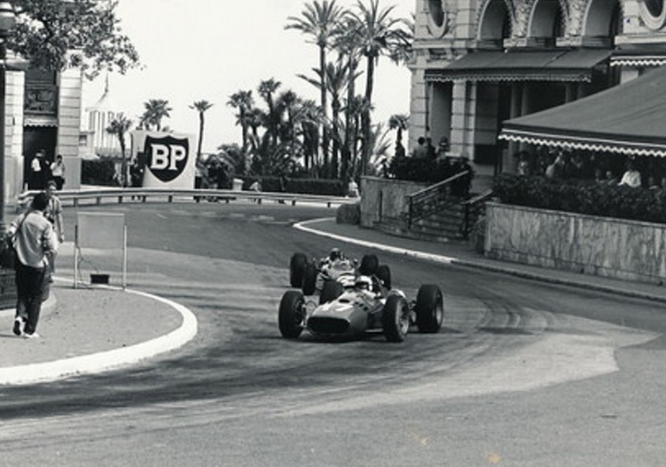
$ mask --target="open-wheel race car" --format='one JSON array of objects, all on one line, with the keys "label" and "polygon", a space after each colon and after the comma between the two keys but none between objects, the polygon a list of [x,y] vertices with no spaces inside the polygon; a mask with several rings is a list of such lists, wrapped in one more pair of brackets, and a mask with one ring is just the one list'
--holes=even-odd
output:
[{"label": "open-wheel race car", "polygon": [[338,282],[345,287],[352,286],[358,275],[378,275],[390,290],[391,284],[390,269],[385,265],[380,265],[377,256],[373,254],[365,254],[360,261],[353,259],[347,258],[339,248],[333,248],[327,256],[318,260],[309,258],[303,253],[294,253],[290,260],[290,285],[295,288],[300,288],[303,294],[307,296],[323,292],[327,282]]},{"label": "open-wheel race car", "polygon": [[428,284],[420,286],[415,300],[410,302],[401,290],[387,288],[378,276],[367,276],[361,275],[356,278],[353,286],[347,287],[336,281],[325,282],[318,305],[314,300],[306,298],[301,291],[291,290],[285,292],[280,302],[278,322],[281,335],[288,339],[297,339],[305,328],[315,336],[327,339],[348,339],[362,336],[367,333],[381,332],[389,342],[403,342],[413,323],[421,333],[437,333],[441,328],[444,317],[443,295],[438,285]]}]

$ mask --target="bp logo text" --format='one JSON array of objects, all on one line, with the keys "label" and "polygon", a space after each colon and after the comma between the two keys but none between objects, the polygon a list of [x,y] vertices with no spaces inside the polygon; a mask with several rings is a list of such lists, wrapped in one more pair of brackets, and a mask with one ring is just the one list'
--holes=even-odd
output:
[{"label": "bp logo text", "polygon": [[146,166],[154,176],[163,182],[169,182],[181,175],[187,166],[189,155],[189,142],[187,138],[180,139],[169,136],[158,138],[147,136],[145,141],[144,152],[146,159]]}]

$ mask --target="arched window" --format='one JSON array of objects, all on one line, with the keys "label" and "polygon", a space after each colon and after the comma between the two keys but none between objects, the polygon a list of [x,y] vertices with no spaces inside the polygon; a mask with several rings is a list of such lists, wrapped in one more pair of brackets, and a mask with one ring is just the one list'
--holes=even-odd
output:
[{"label": "arched window", "polygon": [[511,37],[511,15],[504,0],[490,0],[487,4],[480,18],[479,25],[478,39],[483,42],[488,44],[492,43],[498,47],[502,47],[503,40]]},{"label": "arched window", "polygon": [[608,42],[612,44],[615,36],[622,34],[622,26],[623,24],[622,11],[620,0],[592,0],[588,7],[584,21],[583,36],[589,38],[601,38],[608,39]]},{"label": "arched window", "polygon": [[529,28],[529,37],[546,40],[544,42],[552,42],[554,46],[555,40],[559,37],[563,37],[565,32],[564,17],[559,0],[538,0],[535,4],[532,13]]}]

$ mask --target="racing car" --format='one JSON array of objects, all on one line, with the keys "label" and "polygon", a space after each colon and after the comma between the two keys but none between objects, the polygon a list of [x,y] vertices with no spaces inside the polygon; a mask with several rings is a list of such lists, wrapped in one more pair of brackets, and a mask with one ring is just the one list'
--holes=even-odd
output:
[{"label": "racing car", "polygon": [[290,285],[295,288],[300,288],[304,295],[311,295],[323,291],[325,283],[329,281],[336,281],[346,286],[352,285],[358,275],[378,275],[390,289],[391,285],[390,269],[385,265],[380,265],[377,256],[373,254],[367,254],[363,256],[361,262],[347,258],[339,248],[333,248],[328,255],[318,260],[309,260],[304,253],[293,253],[290,262]]},{"label": "racing car", "polygon": [[444,317],[443,295],[439,287],[433,284],[422,285],[419,289],[415,301],[409,302],[405,293],[399,290],[386,288],[378,277],[361,275],[357,277],[353,287],[344,287],[339,282],[329,281],[325,285],[321,295],[328,295],[326,301],[317,305],[312,299],[307,300],[301,291],[291,290],[285,292],[279,306],[278,324],[282,337],[289,339],[298,339],[305,328],[315,336],[327,339],[349,339],[361,336],[370,332],[382,332],[388,342],[403,342],[413,323],[421,333],[437,333],[441,328]]}]

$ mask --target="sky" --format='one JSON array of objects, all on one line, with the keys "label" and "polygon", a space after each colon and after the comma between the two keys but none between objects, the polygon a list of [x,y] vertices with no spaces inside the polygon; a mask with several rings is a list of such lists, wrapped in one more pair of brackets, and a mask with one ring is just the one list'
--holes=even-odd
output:
[{"label": "sky", "polygon": [[[252,90],[257,105],[263,104],[256,90],[260,81],[273,78],[282,83],[281,90],[291,89],[301,96],[319,101],[317,89],[295,75],[313,75],[312,68],[318,67],[318,50],[300,31],[283,29],[289,16],[300,16],[307,0],[119,0],[117,11],[122,32],[130,38],[139,52],[142,67],[121,75],[116,73],[109,75],[110,96],[116,107],[136,123],[148,99],[166,99],[172,108],[171,117],[162,122],[178,133],[198,135],[198,113],[188,107],[196,101],[206,100],[214,104],[205,114],[204,152],[212,152],[222,143],[240,143],[240,128],[235,125],[235,111],[227,105],[230,95],[240,90]],[[407,68],[394,65],[388,58],[382,57],[376,70],[373,98],[375,108],[373,122],[386,122],[392,114],[409,114],[411,74]],[[105,80],[104,76],[84,85],[83,108],[93,105],[103,94]],[[379,0],[382,7],[395,6],[393,17],[410,18],[417,0]],[[356,0],[336,0],[339,5],[350,8],[356,5]],[[358,92],[364,92],[364,77],[359,79]]]}]

